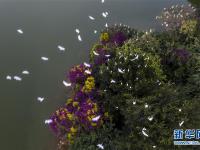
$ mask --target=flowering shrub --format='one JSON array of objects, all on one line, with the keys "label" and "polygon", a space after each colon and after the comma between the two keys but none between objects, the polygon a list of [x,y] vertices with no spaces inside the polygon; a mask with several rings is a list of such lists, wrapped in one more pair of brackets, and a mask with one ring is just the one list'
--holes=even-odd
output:
[{"label": "flowering shrub", "polygon": [[162,12],[161,16],[158,16],[155,18],[161,20],[162,24],[162,25],[165,29],[169,31],[170,30],[175,30],[179,28],[180,28],[183,23],[183,21],[185,21],[189,19],[195,18],[195,12],[196,8],[194,8],[194,7],[190,5],[186,6],[182,5],[183,6],[175,5],[174,7],[174,5],[169,8],[164,8],[163,12]]},{"label": "flowering shrub", "polygon": [[180,30],[180,32],[184,34],[192,34],[192,36],[195,32],[197,24],[197,20],[185,20],[184,22],[183,20]]},{"label": "flowering shrub", "polygon": [[99,41],[93,46],[90,52],[90,64],[84,63],[71,68],[67,76],[72,84],[72,91],[71,98],[66,101],[65,105],[58,109],[51,117],[52,122],[48,125],[59,139],[59,149],[66,150],[90,150],[107,149],[112,150],[155,149],[187,149],[187,146],[179,148],[173,145],[172,133],[174,128],[198,128],[200,122],[198,118],[200,102],[199,100],[200,96],[200,46],[199,42],[200,36],[197,30],[198,27],[194,13],[195,9],[191,6],[174,6],[164,11],[160,18],[165,22],[166,31],[162,32],[153,32],[152,30],[145,32],[137,31],[127,26],[121,25],[117,25],[104,29],[101,34]]}]

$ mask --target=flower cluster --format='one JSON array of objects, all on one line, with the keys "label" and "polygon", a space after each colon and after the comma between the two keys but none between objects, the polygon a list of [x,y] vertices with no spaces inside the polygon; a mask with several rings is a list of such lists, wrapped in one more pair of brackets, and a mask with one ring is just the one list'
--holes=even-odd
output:
[{"label": "flower cluster", "polygon": [[122,45],[124,42],[125,41],[127,40],[127,34],[126,36],[123,32],[119,31],[120,32],[111,33],[105,32],[101,33],[100,40],[103,45],[110,44],[118,46]]},{"label": "flower cluster", "polygon": [[101,107],[97,103],[98,91],[95,86],[95,79],[92,75],[92,69],[91,64],[84,63],[76,66],[72,68],[69,72],[68,77],[73,87],[72,98],[68,99],[65,105],[57,110],[56,112],[52,114],[51,118],[51,122],[49,125],[54,133],[59,137],[62,142],[64,138],[65,139],[67,140],[67,144],[69,144],[73,143],[75,136],[76,138],[77,133],[81,132],[83,130],[89,130],[94,129],[102,125],[104,117],[103,111]]},{"label": "flower cluster", "polygon": [[68,77],[71,83],[75,84],[79,83],[79,84],[84,82],[84,81],[87,76],[86,72],[85,71],[90,68],[84,65],[85,64],[81,64],[79,65],[78,65],[72,68],[71,69],[69,72]]},{"label": "flower cluster", "polygon": [[191,19],[195,17],[195,13],[196,9],[190,5],[186,6],[182,5],[180,6],[178,5],[174,5],[167,9],[165,7],[161,15],[162,16],[157,16],[156,19],[158,19],[162,22],[162,26],[168,31],[171,30],[175,30],[181,27],[181,24],[182,26],[184,20],[186,20]]},{"label": "flower cluster", "polygon": [[[54,133],[59,137],[61,137],[66,136],[66,137],[70,143],[72,141],[72,137],[76,134],[77,130],[76,117],[75,119],[74,112],[74,107],[71,107],[67,105],[66,106],[59,108],[51,117],[52,123],[50,123],[50,126]],[[72,99],[69,99],[67,103],[71,103]]]},{"label": "flower cluster", "polygon": [[[171,132],[177,125],[182,126],[188,122],[184,116],[190,116],[191,110],[200,104],[196,100],[199,96],[199,88],[199,71],[195,68],[199,68],[199,55],[198,51],[200,46],[198,41],[199,37],[197,19],[193,18],[195,9],[191,6],[179,6],[177,5],[163,11],[162,17],[156,17],[163,21],[163,25],[169,33],[165,31],[160,33],[154,32],[150,29],[150,32],[137,31],[126,26],[120,25],[107,28],[101,32],[100,39],[93,47],[90,52],[90,63],[85,63],[72,67],[67,76],[71,84],[68,84],[72,90],[70,97],[63,106],[53,113],[49,121],[49,125],[52,130],[59,138],[59,145],[62,149],[95,149],[96,146],[102,149],[141,149],[141,145],[147,149],[151,149],[157,146],[159,150],[164,148],[173,149],[174,145],[164,141],[170,141],[171,136]],[[168,131],[164,135],[160,135],[160,130],[154,128],[158,126]],[[157,140],[147,142],[149,136]],[[190,111],[186,112],[188,106],[190,106]],[[198,106],[194,113],[198,110]],[[181,110],[184,110],[182,115]]]},{"label": "flower cluster", "polygon": [[173,51],[176,57],[178,57],[178,58],[182,63],[186,63],[191,55],[191,54],[188,50],[184,49],[174,49],[174,51]]},{"label": "flower cluster", "polygon": [[187,20],[183,21],[181,26],[180,29],[180,33],[187,34],[193,34],[195,32],[197,24],[197,20]]},{"label": "flower cluster", "polygon": [[83,92],[88,93],[92,91],[93,89],[94,91],[95,86],[95,82],[94,77],[91,76],[87,78],[84,85],[82,89]]},{"label": "flower cluster", "polygon": [[100,65],[106,63],[109,58],[111,57],[110,53],[108,49],[102,45],[98,45],[100,44],[96,45],[95,45],[92,50],[91,56],[93,59],[95,65]]},{"label": "flower cluster", "polygon": [[87,100],[82,102],[81,104],[80,102],[80,108],[76,113],[77,117],[79,118],[79,122],[84,128],[84,129],[88,130],[93,129],[98,126],[100,126],[103,122],[102,118],[102,114],[99,107],[98,107],[97,103],[96,103],[90,99],[88,98]]}]

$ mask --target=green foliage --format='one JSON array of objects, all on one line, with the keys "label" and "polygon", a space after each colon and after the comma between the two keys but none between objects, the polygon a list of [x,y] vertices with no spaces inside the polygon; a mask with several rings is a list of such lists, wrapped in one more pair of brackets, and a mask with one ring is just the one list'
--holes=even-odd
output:
[{"label": "green foliage", "polygon": [[[111,43],[104,44],[100,42],[93,47],[90,53],[90,62],[94,63],[95,56],[94,51],[96,52],[100,49],[104,49],[106,54],[109,53],[111,57],[103,63],[93,66],[93,75],[95,79],[95,84],[98,90],[99,96],[98,103],[104,108],[103,110],[109,114],[108,120],[100,128],[90,131],[86,131],[80,132],[72,145],[68,146],[68,150],[98,150],[97,144],[102,144],[105,150],[149,150],[155,148],[161,150],[184,150],[199,149],[198,147],[184,146],[181,147],[173,145],[173,129],[195,129],[199,128],[200,120],[199,116],[200,112],[199,105],[200,107],[200,36],[197,28],[197,24],[189,21],[182,25],[176,30],[159,32],[157,33],[148,32],[146,33],[133,30],[126,26],[118,28],[116,27],[105,29],[103,32],[111,35],[117,31],[121,31],[128,35],[128,39],[121,45],[116,46]],[[144,134],[144,128],[146,135]]]},{"label": "green foliage", "polygon": [[187,0],[195,6],[198,7],[200,7],[200,1],[198,0]]},{"label": "green foliage", "polygon": [[100,66],[98,76],[98,81],[96,82],[100,83],[101,89],[106,89],[108,93],[115,95],[117,93],[122,93],[126,91],[132,92],[134,94],[140,96],[141,95],[147,94],[152,90],[158,86],[165,78],[161,69],[160,60],[159,56],[155,54],[148,53],[143,51],[139,48],[135,48],[134,42],[133,44],[131,40],[130,40],[121,47],[117,49],[116,50],[116,54],[113,58],[109,60],[107,64]]}]

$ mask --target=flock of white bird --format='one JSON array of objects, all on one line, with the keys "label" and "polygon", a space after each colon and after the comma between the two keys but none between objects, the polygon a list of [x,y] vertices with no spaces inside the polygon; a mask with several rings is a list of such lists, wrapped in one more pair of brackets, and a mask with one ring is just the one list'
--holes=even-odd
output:
[{"label": "flock of white bird", "polygon": [[[6,78],[7,80],[11,80],[22,81],[22,77],[14,75],[15,76],[7,75]],[[76,31],[74,32],[76,32],[78,41],[81,42],[83,41],[80,30],[78,28],[74,30]],[[57,49],[60,51],[64,52],[66,49],[65,47],[61,45],[57,45]],[[41,58],[40,59],[45,62],[49,61],[51,59],[46,56],[41,56]],[[66,87],[71,87],[72,85],[72,84],[64,80],[63,81],[63,85]],[[94,122],[97,122],[101,117],[100,115],[95,117],[91,120]],[[106,11],[101,13],[102,17],[107,18],[108,16],[108,12]],[[37,97],[37,101],[39,102],[43,102],[45,99],[45,97]],[[21,74],[24,75],[28,75],[31,73],[27,70],[23,70]],[[17,29],[17,33],[21,35],[25,33],[24,32],[22,29]],[[53,122],[52,121],[51,119],[48,119],[44,121],[45,124],[49,124]],[[88,14],[88,18],[92,21],[95,21],[95,18],[93,16],[89,15]],[[97,144],[97,147],[100,149],[104,149],[104,148],[103,144]],[[89,64],[85,62],[84,64],[86,67],[90,68],[90,64]],[[84,71],[86,72],[84,73],[91,74],[91,72],[89,69]],[[97,30],[93,30],[94,34],[97,34],[98,31]],[[104,2],[105,4],[105,0],[101,0],[102,5]],[[106,22],[105,26],[108,27],[108,25]],[[97,52],[96,55],[98,55]]]},{"label": "flock of white bird", "polygon": [[[12,76],[11,75],[7,75],[6,78],[7,80],[11,80],[22,81],[22,77],[16,75]],[[78,41],[81,42],[83,41],[80,33],[81,33],[79,29],[75,29],[75,33],[76,31]],[[60,51],[64,52],[67,49],[63,46],[58,44],[57,49]],[[145,137],[149,137],[148,133],[146,128],[143,128],[141,132]],[[70,87],[72,84],[68,82],[63,80],[63,85],[66,87]],[[109,13],[106,11],[101,13],[102,17],[107,18]],[[23,75],[28,75],[31,73],[27,70],[24,70],[20,73]],[[41,60],[44,61],[49,61],[49,58],[45,56],[41,56]],[[97,122],[101,117],[100,115],[93,118],[92,121]],[[46,99],[43,97],[37,97],[37,100],[40,102],[42,102]],[[51,119],[48,119],[44,121],[45,124],[49,124],[53,122],[52,121]],[[103,144],[97,144],[97,147],[100,149],[104,149],[104,148]],[[17,29],[18,34],[24,34],[24,31],[21,29]],[[124,70],[119,68],[118,67],[118,72],[123,74],[124,72],[125,74],[125,68]],[[95,17],[88,15],[88,17],[91,21],[95,21]],[[149,116],[147,119],[150,121],[154,120],[153,119],[153,116]],[[84,65],[89,68],[90,66],[91,65],[85,62],[84,61]],[[137,60],[139,56],[137,54],[133,60],[130,61],[132,61]],[[143,106],[147,109],[150,106],[147,103]],[[182,126],[184,122],[185,121],[181,121],[179,124],[179,126]],[[94,55],[98,56],[99,54],[97,52],[93,51]],[[90,74],[91,74],[90,70],[86,70],[85,73]],[[116,83],[116,81],[112,79],[111,82],[112,83]],[[101,0],[102,5],[104,2],[105,4],[105,0]],[[133,101],[133,105],[136,105],[136,101]],[[97,30],[94,30],[94,34],[98,33],[97,32]],[[108,25],[106,22],[105,27],[108,27]],[[108,57],[110,57],[110,55],[105,56]],[[156,148],[156,146],[153,146],[153,148]],[[181,109],[178,110],[181,112]],[[115,108],[118,109],[118,107]]]}]

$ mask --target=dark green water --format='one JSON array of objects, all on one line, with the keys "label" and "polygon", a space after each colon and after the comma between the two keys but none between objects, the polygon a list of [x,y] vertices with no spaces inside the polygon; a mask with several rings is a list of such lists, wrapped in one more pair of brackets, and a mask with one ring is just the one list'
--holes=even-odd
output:
[{"label": "dark green water", "polygon": [[[44,125],[44,120],[61,105],[63,104],[68,95],[69,90],[64,87],[62,83],[67,70],[74,65],[88,60],[88,52],[92,44],[97,40],[98,36],[93,33],[94,29],[98,30],[102,29],[105,23],[112,24],[120,22],[140,29],[153,28],[159,28],[154,18],[161,12],[162,8],[167,7],[173,4],[185,4],[186,0],[105,0],[105,4],[101,4],[99,0],[45,0],[0,0],[0,112],[0,150],[55,150],[55,138],[49,131],[48,127]],[[6,80],[7,74],[23,76],[23,80],[20,82]],[[80,29],[83,42],[78,42],[75,31],[75,27]],[[65,46],[67,50],[63,53],[56,48],[58,44]],[[104,10],[110,13],[106,20],[100,15]],[[42,104],[36,100],[39,95],[46,98]],[[21,75],[21,71],[26,69],[30,71],[30,75]],[[40,56],[47,56],[50,60],[46,62],[41,61]],[[21,27],[25,34],[19,35],[16,30]],[[93,21],[88,19],[88,14],[93,16],[97,19]]]}]

